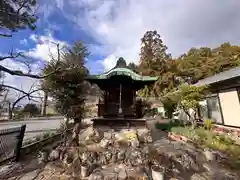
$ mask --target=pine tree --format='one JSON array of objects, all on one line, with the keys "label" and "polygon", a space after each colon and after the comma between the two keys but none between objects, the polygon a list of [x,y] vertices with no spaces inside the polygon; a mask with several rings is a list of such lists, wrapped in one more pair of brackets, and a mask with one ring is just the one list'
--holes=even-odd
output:
[{"label": "pine tree", "polygon": [[17,31],[22,29],[29,28],[33,30],[36,28],[36,24],[37,18],[36,14],[35,14],[36,0],[13,0],[15,1],[9,0],[1,0],[0,9],[0,32],[1,30],[0,36],[7,37],[11,37],[13,32],[17,32]]},{"label": "pine tree", "polygon": [[59,113],[66,116],[68,118],[73,118],[75,121],[75,123],[81,122],[84,114],[84,108],[85,96],[87,91],[85,88],[84,78],[88,72],[84,65],[85,59],[88,54],[87,48],[81,42],[77,42],[72,48],[63,53],[62,58],[60,62],[55,62],[53,61],[48,64],[45,69],[45,73],[51,71],[57,66],[61,69],[59,71],[46,78],[45,83],[44,83],[51,97],[55,98],[56,104],[56,108]]}]

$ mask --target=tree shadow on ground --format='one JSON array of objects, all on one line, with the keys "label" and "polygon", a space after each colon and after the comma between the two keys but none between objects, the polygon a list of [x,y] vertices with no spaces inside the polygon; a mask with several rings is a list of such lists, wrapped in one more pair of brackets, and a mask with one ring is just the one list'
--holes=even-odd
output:
[{"label": "tree shadow on ground", "polygon": [[9,170],[4,173],[0,174],[0,179],[7,179],[11,178],[15,179],[19,179],[24,176],[31,172],[36,171],[35,173],[32,173],[36,175],[36,176],[41,172],[45,165],[43,164],[39,164],[38,162],[37,155],[32,155],[33,154],[29,155],[25,156],[27,157],[22,158],[20,162],[13,162],[11,168],[10,166]]}]

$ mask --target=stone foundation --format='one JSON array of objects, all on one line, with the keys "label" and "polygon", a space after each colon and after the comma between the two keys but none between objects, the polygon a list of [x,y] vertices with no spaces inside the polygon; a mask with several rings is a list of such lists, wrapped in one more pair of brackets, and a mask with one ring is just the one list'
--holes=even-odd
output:
[{"label": "stone foundation", "polygon": [[[189,179],[195,173],[200,174],[205,171],[206,173],[206,168],[202,165],[207,161],[203,153],[194,147],[188,144],[170,140],[166,138],[159,139],[159,141],[152,142],[152,139],[150,130],[145,128],[139,129],[120,129],[120,130],[108,128],[93,128],[92,126],[80,131],[79,135],[76,136],[76,127],[73,134],[73,139],[78,142],[76,143],[69,142],[67,146],[58,148],[59,156],[55,149],[50,155],[49,160],[53,160],[59,157],[65,173],[62,176],[70,178],[96,180],[108,180],[143,179],[151,179],[151,175],[152,167],[158,167],[163,170],[164,178],[169,179],[173,177],[183,177]],[[210,177],[208,172],[205,174]]]},{"label": "stone foundation", "polygon": [[[97,179],[103,176],[108,179],[124,179],[132,177],[133,178],[139,176],[139,178],[146,178],[148,177],[144,171],[144,170],[149,164],[149,146],[152,142],[151,133],[149,129],[128,129],[114,130],[110,128],[94,128],[91,126],[86,129],[80,132],[77,140],[79,145],[73,145],[66,147],[62,147],[60,158],[64,166],[68,171],[70,173],[75,176],[83,176],[81,172],[83,165],[86,170],[87,168],[86,176],[89,176],[89,179]],[[73,139],[76,137],[76,133],[74,133]]]}]

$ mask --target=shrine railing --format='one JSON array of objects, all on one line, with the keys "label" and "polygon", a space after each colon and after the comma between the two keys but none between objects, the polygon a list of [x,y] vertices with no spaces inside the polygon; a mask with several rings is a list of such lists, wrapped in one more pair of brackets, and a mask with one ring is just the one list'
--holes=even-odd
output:
[{"label": "shrine railing", "polygon": [[14,158],[17,162],[19,160],[20,152],[24,135],[26,127],[26,125],[22,125],[21,127],[6,129],[1,129],[0,132],[0,163],[2,163],[6,161]]}]

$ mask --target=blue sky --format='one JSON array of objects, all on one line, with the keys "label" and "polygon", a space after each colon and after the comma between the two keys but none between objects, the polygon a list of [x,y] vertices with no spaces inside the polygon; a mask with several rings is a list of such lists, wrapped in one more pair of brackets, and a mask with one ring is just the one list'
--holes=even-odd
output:
[{"label": "blue sky", "polygon": [[[124,57],[127,62],[139,63],[140,39],[147,30],[157,30],[160,34],[170,53],[175,57],[187,51],[192,47],[200,47],[202,46],[215,47],[224,42],[229,42],[235,44],[240,44],[240,13],[239,9],[240,5],[240,0],[234,0],[223,1],[215,0],[183,0],[179,1],[171,0],[75,0],[41,0],[37,10],[39,18],[36,31],[25,30],[17,33],[11,38],[1,38],[0,45],[0,54],[5,54],[11,49],[19,50],[23,51],[33,59],[37,59],[37,63],[32,65],[32,72],[39,73],[42,62],[49,61],[49,50],[56,56],[56,47],[50,42],[57,42],[63,45],[71,45],[78,40],[82,40],[88,47],[91,54],[87,60],[86,65],[93,74],[100,73],[113,67],[120,56]],[[35,80],[27,78],[23,78],[7,76],[5,82],[23,88],[27,90]],[[12,60],[7,60],[1,63],[13,69],[20,69],[26,71],[26,67]]]},{"label": "blue sky", "polygon": [[[45,12],[38,12],[39,20],[37,24],[37,29],[33,31],[28,29],[20,31],[14,34],[13,38],[5,38],[1,39],[0,44],[1,48],[0,53],[3,54],[7,54],[11,50],[25,52],[27,53],[33,51],[33,53],[38,53],[42,53],[48,54],[45,47],[41,52],[37,50],[41,49],[41,45],[43,46],[45,45],[52,48],[48,41],[57,42],[61,42],[64,44],[71,45],[75,43],[76,41],[80,40],[84,42],[87,46],[98,45],[100,44],[89,34],[82,30],[79,25],[67,19],[57,7],[54,8],[57,8],[51,11],[47,18],[44,15]],[[86,65],[89,69],[91,73],[100,73],[104,71],[104,66],[100,63],[96,64],[97,61],[106,57],[106,56],[95,54],[90,53],[89,57],[87,59]],[[37,57],[33,56],[32,58],[36,60],[36,63],[39,63],[39,61],[46,61],[44,54],[40,55]],[[46,42],[39,40],[41,39],[46,39]],[[45,3],[45,5],[51,6],[54,4],[49,4],[49,5]],[[35,49],[38,47],[40,49]]]}]

